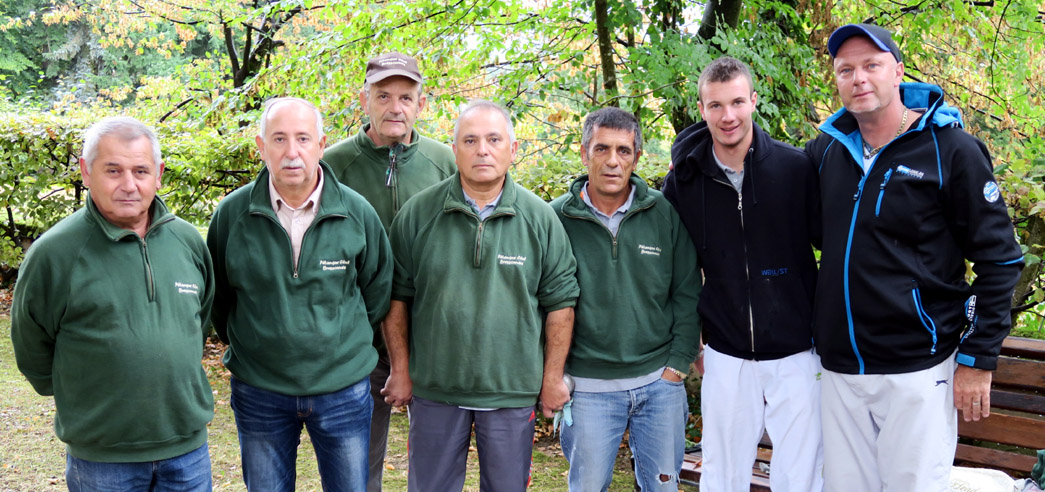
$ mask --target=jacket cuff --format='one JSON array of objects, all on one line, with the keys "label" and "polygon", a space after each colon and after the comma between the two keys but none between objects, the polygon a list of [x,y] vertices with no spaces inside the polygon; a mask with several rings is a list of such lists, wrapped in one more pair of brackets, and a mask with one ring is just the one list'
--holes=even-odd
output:
[{"label": "jacket cuff", "polygon": [[997,365],[997,357],[991,356],[979,356],[958,352],[956,356],[956,362],[959,364],[978,369],[988,370],[992,371],[996,369]]},{"label": "jacket cuff", "polygon": [[576,306],[577,298],[570,298],[563,301],[554,304],[541,306],[546,313],[556,311],[562,309]]},{"label": "jacket cuff", "polygon": [[687,375],[691,372],[691,364],[695,359],[687,361],[685,356],[675,354],[671,354],[665,366],[673,368]]}]

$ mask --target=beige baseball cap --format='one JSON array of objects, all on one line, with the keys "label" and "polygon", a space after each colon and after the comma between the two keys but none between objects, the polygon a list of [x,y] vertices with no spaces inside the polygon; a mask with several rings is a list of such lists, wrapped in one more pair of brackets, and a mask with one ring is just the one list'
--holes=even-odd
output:
[{"label": "beige baseball cap", "polygon": [[401,76],[406,77],[420,83],[424,80],[418,68],[416,59],[410,56],[396,52],[391,52],[376,56],[367,62],[365,79],[366,83],[374,83],[385,79],[392,76]]}]

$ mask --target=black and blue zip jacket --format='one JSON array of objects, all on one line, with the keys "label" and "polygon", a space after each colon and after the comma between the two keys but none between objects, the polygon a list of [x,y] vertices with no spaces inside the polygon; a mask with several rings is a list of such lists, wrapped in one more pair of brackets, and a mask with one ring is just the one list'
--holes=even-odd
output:
[{"label": "black and blue zip jacket", "polygon": [[686,129],[678,135],[672,147],[673,170],[666,175],[662,192],[678,212],[698,251],[699,266],[703,271],[704,283],[698,306],[704,342],[718,351],[734,357],[750,360],[774,360],[812,348],[812,308],[817,275],[813,246],[819,243],[819,202],[815,168],[801,150],[771,138],[758,125],[753,125],[753,139],[744,164],[745,170],[741,192],[737,192],[714,160],[712,137],[705,121]]},{"label": "black and blue zip jacket", "polygon": [[[993,371],[1004,338],[1009,333],[1011,296],[1022,265],[1022,256],[984,144],[964,131],[959,111],[945,104],[942,90],[935,85],[904,83],[899,88],[905,106],[921,114],[910,129],[887,144],[876,156],[865,175],[862,166],[863,144],[856,119],[843,108],[820,126],[822,134],[805,147],[819,169],[823,210],[824,239],[814,318],[815,343],[825,369],[846,374],[891,374],[913,372],[934,366],[957,352],[957,363]],[[970,285],[966,279],[966,258],[971,262],[977,279]]]}]

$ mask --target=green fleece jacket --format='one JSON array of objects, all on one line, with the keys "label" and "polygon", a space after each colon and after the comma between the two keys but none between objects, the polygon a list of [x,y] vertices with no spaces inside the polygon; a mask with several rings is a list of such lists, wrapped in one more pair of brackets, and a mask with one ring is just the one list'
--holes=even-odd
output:
[{"label": "green fleece jacket", "polygon": [[151,208],[151,223],[144,237],[105,221],[88,194],[87,205],[58,223],[34,242],[21,265],[12,308],[12,340],[18,367],[39,394],[55,396],[55,432],[75,458],[99,462],[144,462],[172,458],[194,450],[206,442],[206,426],[213,416],[212,392],[201,364],[205,327],[213,299],[213,274],[211,258],[197,229],[169,213],[161,199],[155,198]]},{"label": "green fleece jacket", "polygon": [[[255,387],[286,395],[303,396],[338,391],[366,377],[376,365],[377,354],[372,344],[374,331],[388,310],[393,265],[387,237],[373,208],[360,195],[333,179],[324,179],[317,216],[304,234],[297,267],[293,263],[290,237],[279,222],[270,202],[268,169],[263,169],[255,181],[233,192],[220,202],[211,221],[207,242],[215,261],[216,293],[213,318],[217,333],[229,345],[223,361],[235,377]],[[320,162],[325,177],[331,176],[331,168]]]},{"label": "green fleece jacket", "polygon": [[404,203],[417,193],[445,179],[456,172],[455,156],[447,145],[421,135],[413,129],[410,144],[403,146],[396,155],[396,171],[392,177],[391,186],[386,186],[390,161],[390,146],[376,146],[366,133],[371,125],[367,124],[356,134],[326,149],[323,160],[330,165],[339,181],[362,195],[377,211],[386,230],[390,227],[393,218]]},{"label": "green fleece jacket", "polygon": [[422,398],[455,405],[494,408],[517,408],[534,405],[541,388],[543,371],[544,313],[574,306],[579,293],[575,276],[576,263],[564,230],[551,209],[539,197],[506,179],[500,202],[489,218],[481,221],[470,205],[465,202],[458,174],[412,197],[392,223],[391,236],[396,264],[393,298],[410,303],[410,375],[413,381],[413,393]]},{"label": "green fleece jacket", "polygon": [[620,224],[616,237],[595,215],[581,197],[587,175],[575,180],[568,193],[557,198],[550,204],[559,216],[569,236],[578,265],[577,275],[582,293],[577,303],[573,342],[567,362],[567,373],[587,378],[610,379],[639,377],[666,365],[687,373],[699,349],[699,322],[697,304],[702,282],[695,249],[677,213],[658,191],[649,189],[645,181],[634,174],[629,181],[636,191],[633,202]]}]

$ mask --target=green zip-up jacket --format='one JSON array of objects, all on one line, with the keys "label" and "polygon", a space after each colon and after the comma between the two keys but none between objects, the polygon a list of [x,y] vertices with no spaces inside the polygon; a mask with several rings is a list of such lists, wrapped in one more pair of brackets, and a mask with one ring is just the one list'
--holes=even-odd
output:
[{"label": "green zip-up jacket", "polygon": [[575,276],[576,264],[565,232],[548,204],[506,177],[500,203],[487,219],[481,221],[472,207],[465,202],[458,174],[412,197],[393,221],[391,237],[396,264],[392,298],[410,303],[410,371],[414,396],[454,405],[490,408],[518,408],[534,405],[541,388],[544,358],[544,313],[574,306],[579,293]]},{"label": "green zip-up jacket", "polygon": [[583,201],[581,194],[588,177],[583,176],[573,182],[568,192],[550,202],[569,236],[578,265],[577,275],[582,293],[576,308],[573,343],[567,361],[566,372],[585,378],[612,379],[639,377],[666,365],[686,374],[699,349],[699,322],[697,307],[701,284],[696,251],[676,211],[657,190],[650,190],[643,179],[633,174],[629,180],[635,191],[633,202],[620,224],[616,238]]},{"label": "green zip-up jacket", "polygon": [[155,198],[150,210],[152,222],[143,238],[104,219],[88,194],[87,205],[55,225],[33,243],[20,267],[12,309],[12,338],[17,366],[40,395],[54,395],[56,410],[54,429],[74,457],[95,462],[146,462],[172,458],[194,450],[206,443],[207,425],[213,416],[213,395],[201,364],[206,323],[214,296],[212,260],[197,229],[169,212],[160,198]]},{"label": "green zip-up jacket", "polygon": [[270,202],[268,170],[263,168],[255,181],[231,193],[219,203],[211,222],[207,242],[214,259],[217,290],[213,318],[217,333],[229,346],[223,360],[234,376],[255,387],[295,397],[339,391],[369,375],[376,365],[377,355],[373,345],[374,331],[388,310],[393,265],[388,240],[375,211],[360,195],[333,179],[331,169],[323,162],[319,163],[325,175],[317,216],[304,234],[297,267],[293,262],[290,237],[281,225]]},{"label": "green zip-up jacket", "polygon": [[371,125],[367,124],[356,134],[326,149],[323,160],[330,165],[339,181],[362,195],[376,210],[386,230],[390,227],[393,218],[405,202],[415,194],[445,179],[456,172],[455,158],[449,146],[420,135],[416,130],[412,130],[411,143],[402,147],[396,155],[396,171],[388,182],[388,172],[390,165],[390,146],[376,146],[366,133]]}]

